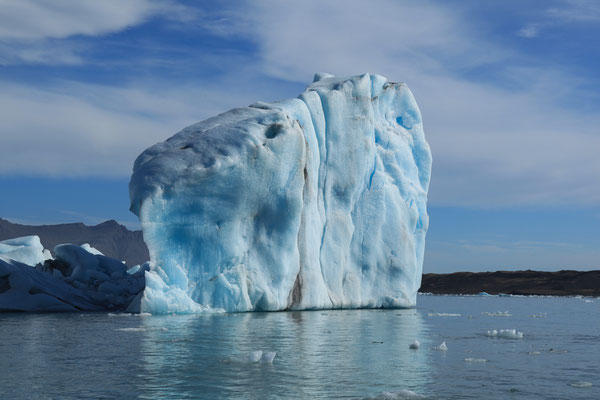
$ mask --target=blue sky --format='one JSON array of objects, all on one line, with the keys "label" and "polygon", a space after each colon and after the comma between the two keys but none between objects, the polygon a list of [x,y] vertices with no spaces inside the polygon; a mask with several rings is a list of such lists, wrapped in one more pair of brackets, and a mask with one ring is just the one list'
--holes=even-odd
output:
[{"label": "blue sky", "polygon": [[94,224],[111,217],[131,227],[140,226],[128,209],[128,179],[134,159],[145,148],[172,135],[185,126],[237,106],[298,96],[317,70],[342,75],[377,73],[408,84],[420,105],[434,162],[429,200],[431,220],[424,267],[426,273],[462,270],[600,268],[600,161],[600,2],[584,0],[504,1],[307,1],[291,3],[278,1],[198,2],[137,0],[71,1],[0,0],[0,199],[0,217],[31,224],[76,221]]}]

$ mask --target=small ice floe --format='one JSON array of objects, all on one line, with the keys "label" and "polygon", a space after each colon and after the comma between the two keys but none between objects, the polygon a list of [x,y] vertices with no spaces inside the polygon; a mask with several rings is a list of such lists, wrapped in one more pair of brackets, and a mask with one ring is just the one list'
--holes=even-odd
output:
[{"label": "small ice floe", "polygon": [[547,317],[547,313],[537,313],[539,314],[535,314],[529,315],[529,317],[534,318],[545,318]]},{"label": "small ice floe", "polygon": [[485,292],[480,292],[476,295],[479,296],[491,296],[489,293]]},{"label": "small ice floe", "polygon": [[501,312],[503,311],[498,311],[496,312],[491,313],[489,312],[483,312],[482,315],[492,316],[497,317],[509,317],[513,315],[511,314],[507,311]]},{"label": "small ice floe", "polygon": [[468,363],[484,363],[488,361],[487,359],[479,358],[472,358],[468,357],[470,358],[465,358],[464,361]]},{"label": "small ice floe", "polygon": [[526,354],[531,355],[539,355],[542,353],[538,351],[530,351]]},{"label": "small ice floe", "polygon": [[559,354],[563,354],[568,353],[568,350],[562,349],[557,349],[551,348],[550,347],[549,352]]},{"label": "small ice floe", "polygon": [[408,390],[402,390],[397,392],[383,392],[378,395],[374,397],[369,397],[362,400],[406,400],[421,399],[425,399],[425,397],[412,391]]},{"label": "small ice floe", "polygon": [[578,388],[589,388],[593,386],[594,385],[590,382],[584,381],[578,381],[570,384],[570,386]]},{"label": "small ice floe", "polygon": [[140,332],[145,330],[145,328],[141,327],[132,327],[130,328],[120,328],[116,329],[116,331],[129,332]]},{"label": "small ice floe", "polygon": [[487,336],[490,337],[508,339],[523,339],[523,333],[519,332],[515,329],[504,329],[498,330],[500,331],[493,329],[495,330],[487,331]]},{"label": "small ice floe", "polygon": [[409,345],[409,349],[411,349],[416,350],[420,348],[420,342],[417,340],[414,341],[414,342]]},{"label": "small ice floe", "polygon": [[250,353],[248,357],[248,360],[253,363],[262,363],[269,364],[273,363],[273,361],[276,355],[276,352],[263,352],[262,350],[258,350]]},{"label": "small ice floe", "polygon": [[447,351],[448,349],[448,348],[445,341],[438,346],[436,346],[432,349],[436,350]]},{"label": "small ice floe", "polygon": [[585,303],[592,303],[595,301],[588,299],[587,300],[586,298]]},{"label": "small ice floe", "polygon": [[462,314],[454,313],[428,313],[428,316],[431,317],[460,317],[461,315]]}]

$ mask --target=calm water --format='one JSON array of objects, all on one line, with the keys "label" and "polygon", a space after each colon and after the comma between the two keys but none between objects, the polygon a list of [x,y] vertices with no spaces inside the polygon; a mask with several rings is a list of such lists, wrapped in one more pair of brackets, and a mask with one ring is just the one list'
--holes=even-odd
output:
[{"label": "calm water", "polygon": [[[362,310],[174,316],[113,316],[105,314],[54,314],[40,315],[0,314],[0,396],[4,399],[77,399],[83,398],[154,399],[242,398],[247,399],[380,398],[490,399],[600,399],[600,299],[430,296],[419,296],[417,310]],[[525,333],[521,341],[486,337],[488,329],[514,329]],[[273,364],[250,363],[248,355],[255,350],[277,351]],[[417,351],[407,348],[415,338],[422,343]],[[575,387],[571,385],[581,381],[591,383],[592,387]],[[447,343],[448,351],[434,350],[443,341]],[[486,315],[508,311],[511,316]]]}]

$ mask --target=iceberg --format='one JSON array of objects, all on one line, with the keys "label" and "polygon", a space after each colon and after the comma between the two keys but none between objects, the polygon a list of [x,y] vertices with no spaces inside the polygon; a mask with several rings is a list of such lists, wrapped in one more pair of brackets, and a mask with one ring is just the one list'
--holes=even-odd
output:
[{"label": "iceberg", "polygon": [[137,311],[138,303],[136,299],[140,298],[145,285],[145,272],[150,269],[149,265],[139,266],[135,273],[127,273],[127,266],[118,260],[103,256],[100,252],[87,244],[80,246],[69,244],[58,245],[54,248],[55,258],[50,258],[50,252],[42,247],[38,236],[29,236],[0,242],[0,311],[56,312],[61,311]]},{"label": "iceberg", "polygon": [[344,79],[320,73],[298,98],[271,103],[260,102],[232,110],[188,127],[166,140],[147,149],[136,158],[129,187],[132,211],[139,217],[153,267],[146,274],[147,285],[140,303],[140,311],[153,313],[194,312],[211,309],[230,311],[293,310],[344,308],[389,308],[414,306],[420,282],[428,219],[426,204],[431,168],[431,153],[423,131],[421,114],[412,93],[405,84],[390,82],[382,76],[366,74]]}]

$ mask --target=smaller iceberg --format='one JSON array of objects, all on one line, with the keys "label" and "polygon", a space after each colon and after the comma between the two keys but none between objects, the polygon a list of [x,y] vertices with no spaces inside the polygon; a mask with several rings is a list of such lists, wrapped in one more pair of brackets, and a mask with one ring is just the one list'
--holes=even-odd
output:
[{"label": "smaller iceberg", "polygon": [[138,311],[141,294],[145,286],[145,272],[150,269],[149,263],[138,267],[135,273],[128,273],[128,267],[120,261],[105,256],[97,250],[87,244],[80,246],[69,244],[61,244],[54,248],[55,258],[42,246],[38,235],[0,241],[0,311],[54,312],[59,311],[125,311],[134,312]]},{"label": "smaller iceberg", "polygon": [[490,337],[508,339],[523,339],[524,336],[522,332],[519,332],[515,329],[504,329],[498,330],[500,331],[493,329],[495,330],[487,331],[487,336]]}]

